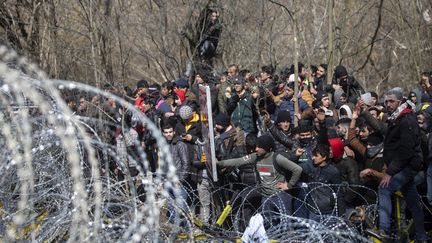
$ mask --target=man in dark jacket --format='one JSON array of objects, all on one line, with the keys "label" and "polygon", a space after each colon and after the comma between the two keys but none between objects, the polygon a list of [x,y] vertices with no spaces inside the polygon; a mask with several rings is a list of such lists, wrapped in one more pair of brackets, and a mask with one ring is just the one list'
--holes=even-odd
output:
[{"label": "man in dark jacket", "polygon": [[202,183],[204,174],[204,169],[205,165],[202,161],[202,149],[199,141],[202,141],[202,123],[200,115],[189,106],[185,105],[179,108],[179,115],[181,122],[177,124],[176,130],[177,134],[182,134],[181,137],[183,141],[188,147],[188,153],[190,165],[190,175],[187,179],[189,188],[188,189],[192,192],[189,201],[190,205],[194,205],[198,200],[197,194],[198,196],[197,188],[200,183]]},{"label": "man in dark jacket", "polygon": [[[237,210],[239,205],[251,190],[246,188],[251,187],[257,184],[256,167],[252,164],[247,165],[243,165],[237,168],[227,169],[222,170],[218,180],[218,185],[221,189],[220,192],[224,198],[224,201],[230,201],[232,204],[234,209],[233,213],[238,214]],[[224,160],[234,158],[239,158],[246,155],[246,146],[244,133],[240,128],[236,127],[232,124],[229,116],[223,113],[219,113],[214,119],[215,129],[218,134],[215,138],[215,151],[217,160]],[[244,215],[249,218],[254,214]],[[244,228],[245,224],[240,224],[240,227]]]},{"label": "man in dark jacket", "polygon": [[[177,174],[180,183],[178,187],[178,194],[175,193],[173,188],[169,188],[168,191],[172,199],[169,202],[168,208],[169,212],[169,220],[172,224],[177,219],[176,212],[173,200],[175,200],[181,204],[177,207],[187,213],[189,210],[187,202],[188,198],[187,188],[186,190],[187,183],[185,179],[188,175],[190,166],[188,155],[188,147],[182,140],[179,136],[177,136],[172,125],[168,123],[163,127],[163,135],[166,139],[169,145],[174,165],[177,169]],[[182,224],[188,229],[191,227],[187,225],[187,221],[183,220]],[[181,198],[177,201],[176,199],[177,194]]]},{"label": "man in dark jacket", "polygon": [[320,64],[317,69],[315,78],[314,83],[316,91],[321,92],[319,91],[324,91],[324,88],[326,84],[327,80],[327,64]]},{"label": "man in dark jacket", "polygon": [[218,134],[215,141],[216,156],[218,160],[222,160],[232,158],[237,158],[246,155],[245,144],[245,136],[243,131],[233,125],[229,116],[223,113],[219,113],[215,118],[215,129]]},{"label": "man in dark jacket", "polygon": [[424,215],[421,206],[421,199],[413,181],[414,177],[420,169],[422,160],[422,156],[419,138],[420,132],[416,117],[412,109],[408,103],[402,103],[403,96],[401,90],[396,88],[387,92],[385,99],[385,103],[388,110],[391,114],[388,120],[388,127],[384,142],[384,160],[388,168],[381,179],[379,191],[379,231],[369,231],[369,233],[381,240],[390,240],[392,203],[391,198],[394,192],[401,191],[409,209],[411,211],[414,222],[416,236],[416,240],[421,241],[428,240],[424,228]]},{"label": "man in dark jacket", "polygon": [[268,127],[270,134],[274,139],[276,148],[275,149],[276,152],[284,152],[291,151],[294,144],[291,132],[291,115],[289,111],[283,109],[277,116],[275,124],[272,124],[269,115],[266,115],[264,119],[267,127]]},{"label": "man in dark jacket", "polygon": [[[228,115],[221,113],[215,117],[215,129],[218,134],[215,138],[215,152],[217,160],[222,160],[234,158],[239,158],[246,155],[245,144],[245,136],[243,131],[237,127],[233,126]],[[223,190],[222,193],[224,194],[225,200],[224,201],[230,200],[233,195],[232,195],[236,189],[236,183],[241,183],[240,174],[240,169],[235,169],[231,170],[223,170],[219,179],[219,186],[224,187],[228,187],[230,190]],[[252,167],[252,177],[253,175],[253,166],[249,165],[243,167]]]},{"label": "man in dark jacket", "polygon": [[[348,73],[345,67],[340,65],[335,68],[334,72],[334,76],[332,81],[332,85],[334,93],[334,97],[340,97],[344,92],[347,96],[348,103],[356,104],[359,97],[365,92],[362,86],[355,80],[353,76],[348,75]],[[337,106],[338,99],[333,100]]]},{"label": "man in dark jacket", "polygon": [[340,173],[336,167],[330,163],[330,149],[329,144],[319,143],[313,151],[313,161],[301,164],[303,171],[303,173],[306,177],[306,182],[309,182],[308,188],[309,192],[308,196],[306,197],[306,201],[310,207],[309,210],[309,218],[315,220],[319,221],[321,215],[332,215],[339,216],[345,213],[345,207],[342,192],[333,186],[336,184],[341,184],[342,182]]},{"label": "man in dark jacket", "polygon": [[274,68],[271,66],[264,66],[262,67],[261,68],[261,72],[259,76],[260,82],[266,91],[273,92],[274,92],[276,87],[276,83],[272,78],[272,77],[274,73]]}]

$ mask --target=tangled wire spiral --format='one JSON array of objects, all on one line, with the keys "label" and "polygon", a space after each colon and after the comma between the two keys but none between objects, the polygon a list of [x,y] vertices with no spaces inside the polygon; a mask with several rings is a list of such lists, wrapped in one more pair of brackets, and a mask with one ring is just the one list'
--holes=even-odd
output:
[{"label": "tangled wire spiral", "polygon": [[[49,242],[57,241],[102,242],[120,241],[125,242],[146,242],[175,241],[180,227],[179,222],[170,225],[165,218],[166,202],[170,199],[168,191],[178,192],[179,182],[169,149],[159,129],[145,116],[127,101],[117,96],[78,82],[48,79],[42,71],[7,47],[0,46],[0,147],[0,237],[0,241],[26,241]],[[139,176],[132,178],[124,161],[133,160],[133,156],[119,152],[119,148],[104,140],[105,127],[115,122],[100,115],[86,118],[74,115],[60,94],[65,90],[82,92],[113,100],[134,114],[151,130],[159,148],[158,169],[156,176],[149,172],[149,164],[144,152],[140,150]],[[275,216],[278,223],[270,226],[266,233],[268,238],[286,242],[358,242],[367,241],[362,235],[359,227],[342,218],[323,217],[320,223],[280,213]],[[243,196],[232,202],[234,208],[228,217],[229,225],[224,227],[206,225],[198,227],[192,215],[185,215],[189,225],[203,231],[205,236],[202,241],[234,240],[243,236],[241,224],[249,224],[242,219],[243,208],[249,204],[247,195],[257,189],[243,185]],[[113,162],[125,173],[125,178],[120,181],[111,176],[109,167]],[[137,190],[137,184],[143,185],[145,193],[144,200]],[[219,188],[211,191],[214,200],[220,191],[228,188]],[[211,207],[216,208],[223,203],[213,200]],[[210,222],[214,222],[218,215],[212,215]],[[197,201],[191,208],[197,206],[201,202]],[[194,230],[188,239],[193,239]],[[185,214],[177,207],[178,213]]]}]

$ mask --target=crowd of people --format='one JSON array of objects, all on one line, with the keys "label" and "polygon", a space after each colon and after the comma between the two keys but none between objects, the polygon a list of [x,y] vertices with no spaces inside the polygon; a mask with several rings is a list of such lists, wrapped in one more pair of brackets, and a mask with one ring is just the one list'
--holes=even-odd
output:
[{"label": "crowd of people", "polygon": [[[378,202],[379,221],[378,230],[371,229],[369,233],[379,239],[391,239],[392,194],[400,190],[413,219],[416,238],[419,242],[428,240],[425,230],[422,198],[432,203],[432,166],[430,166],[432,143],[429,136],[432,128],[432,73],[422,72],[419,87],[408,94],[396,86],[381,96],[374,92],[365,91],[344,66],[336,66],[333,77],[327,77],[327,64],[307,67],[299,62],[297,79],[295,83],[294,64],[278,73],[270,66],[263,66],[258,76],[249,70],[240,70],[237,65],[229,65],[226,71],[220,74],[203,69],[196,70],[193,77],[151,84],[144,80],[137,81],[135,89],[120,91],[145,115],[157,124],[170,147],[182,189],[179,195],[184,202],[180,207],[186,211],[199,200],[199,207],[196,211],[203,223],[213,223],[211,215],[216,210],[213,191],[219,187],[228,188],[219,193],[222,210],[228,200],[232,202],[237,198],[248,198],[249,205],[243,208],[245,223],[255,212],[261,212],[265,219],[265,226],[269,227],[281,221],[272,215],[281,213],[318,221],[325,215],[341,217],[349,210],[366,203],[373,204]],[[140,161],[139,150],[145,151],[152,172],[158,171],[158,150],[151,132],[134,115],[129,115],[112,99],[103,100],[96,96],[89,100],[85,96],[78,99],[67,99],[67,103],[76,114],[84,117],[90,115],[92,107],[103,107],[104,114],[112,124],[109,129],[108,141],[135,158],[127,162],[131,175],[136,176]],[[219,179],[217,183],[213,182],[202,143],[209,134],[202,134],[203,126],[208,126],[208,118],[201,114],[199,85],[209,86],[211,91],[212,116],[215,134],[215,147]],[[119,176],[121,169],[115,162],[110,168]],[[169,210],[170,221],[176,218],[174,210]],[[121,92],[107,86],[105,90],[117,94]],[[123,122],[126,126],[115,125]]]}]

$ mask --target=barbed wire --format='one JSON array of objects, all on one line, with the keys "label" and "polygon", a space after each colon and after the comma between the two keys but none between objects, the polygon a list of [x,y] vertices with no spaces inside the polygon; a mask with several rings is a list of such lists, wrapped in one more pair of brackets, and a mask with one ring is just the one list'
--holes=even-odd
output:
[{"label": "barbed wire", "polygon": [[[175,241],[182,232],[188,235],[187,240],[193,240],[198,231],[202,241],[226,240],[231,241],[241,237],[251,215],[266,214],[259,205],[266,202],[268,198],[258,202],[263,196],[261,186],[252,186],[239,183],[223,185],[214,184],[207,178],[210,205],[206,205],[197,188],[190,184],[180,183],[169,149],[159,129],[145,116],[130,103],[114,95],[84,84],[62,80],[48,80],[43,72],[8,48],[0,46],[0,123],[2,127],[0,135],[0,175],[0,241],[85,241],[120,242]],[[339,217],[337,199],[331,214],[321,213],[312,195],[317,188],[329,188],[335,196],[340,190],[351,191],[365,204],[368,216],[375,221],[374,204],[369,204],[358,189],[372,190],[361,186],[308,184],[308,189],[300,186],[294,189],[306,190],[304,198],[291,196],[298,204],[316,212],[320,217],[319,221],[294,216],[298,212],[280,208],[264,220],[270,222],[266,232],[269,239],[292,242],[359,242],[368,241],[363,236],[362,227],[354,224],[348,219]],[[151,172],[148,158],[140,145],[138,159],[131,154],[126,154],[105,137],[106,133],[113,137],[113,131],[107,131],[107,126],[123,127],[112,120],[98,117],[81,117],[74,115],[64,102],[60,94],[62,90],[73,90],[112,99],[133,114],[150,130],[157,143],[159,168],[155,173]],[[191,199],[186,209],[181,207],[180,189],[183,185]],[[227,199],[233,208],[221,225],[215,223],[226,207]],[[172,202],[178,218],[173,223],[168,220],[168,202]],[[207,219],[195,212],[204,205],[211,209]],[[128,163],[136,164],[138,176],[131,176]],[[114,173],[111,167],[112,163],[120,173]],[[119,174],[123,174],[125,178],[119,178]],[[173,192],[175,200],[169,195]]]}]

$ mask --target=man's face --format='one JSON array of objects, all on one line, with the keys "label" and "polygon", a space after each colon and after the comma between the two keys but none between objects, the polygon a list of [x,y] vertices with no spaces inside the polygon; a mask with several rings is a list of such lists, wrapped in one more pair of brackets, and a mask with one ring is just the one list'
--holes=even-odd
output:
[{"label": "man's face", "polygon": [[215,125],[215,130],[219,133],[223,133],[225,129],[224,127],[218,124]]},{"label": "man's face", "polygon": [[359,134],[360,140],[365,141],[366,141],[370,133],[369,129],[367,127],[363,127],[362,129],[361,127]]},{"label": "man's face", "polygon": [[319,166],[323,164],[325,162],[326,158],[327,157],[323,157],[321,154],[317,153],[318,154],[313,154],[312,158],[313,160],[313,162],[315,166]]},{"label": "man's face", "polygon": [[308,131],[309,132],[305,132],[299,133],[299,139],[302,140],[300,139],[305,139],[312,138],[312,132]]},{"label": "man's face", "polygon": [[347,102],[347,97],[345,96],[341,96],[339,99],[341,103],[342,104],[346,104]]},{"label": "man's face", "polygon": [[217,12],[213,12],[211,15],[210,19],[212,23],[215,23],[217,21],[218,17],[218,13]]},{"label": "man's face", "polygon": [[331,103],[330,102],[330,98],[327,96],[326,96],[321,99],[323,106],[323,107],[328,108],[329,108]]},{"label": "man's face", "polygon": [[337,80],[339,84],[339,85],[343,86],[347,86],[348,76],[347,75],[337,78]]},{"label": "man's face", "polygon": [[286,89],[286,96],[289,98],[293,97],[294,94],[294,90],[292,88],[288,87]]},{"label": "man's face", "polygon": [[370,110],[369,113],[376,119],[378,119],[378,112],[375,110]]},{"label": "man's face", "polygon": [[85,98],[80,98],[78,109],[80,111],[85,111],[87,108],[87,100],[86,102]]},{"label": "man's face", "polygon": [[168,96],[169,94],[170,93],[168,88],[164,87],[163,88],[162,86],[161,91],[162,96]]},{"label": "man's face", "polygon": [[142,105],[143,109],[144,113],[145,112],[149,111],[152,107],[152,104],[147,102],[148,103],[145,103]]},{"label": "man's face", "polygon": [[226,82],[227,80],[227,76],[226,75],[222,75],[220,78],[220,82],[221,84]]},{"label": "man's face", "polygon": [[398,100],[394,94],[390,94],[392,95],[387,95],[385,99],[385,105],[387,106],[387,110],[390,112],[394,112],[400,104],[400,100]]},{"label": "man's face", "polygon": [[283,94],[281,93],[285,92],[285,83],[280,83],[277,88],[277,91],[276,91],[278,95]]},{"label": "man's face", "polygon": [[376,106],[378,102],[379,101],[375,98],[377,97],[371,97],[371,106]]},{"label": "man's face", "polygon": [[255,91],[251,93],[252,98],[255,100],[259,97],[259,92],[257,91]]},{"label": "man's face", "polygon": [[163,135],[167,141],[172,141],[173,137],[174,137],[175,133],[173,129],[174,128],[170,128],[168,129],[164,129],[163,131]]},{"label": "man's face", "polygon": [[137,96],[142,96],[147,94],[148,90],[147,88],[141,87],[137,89]]},{"label": "man's face", "polygon": [[199,84],[203,84],[204,82],[203,78],[199,75],[196,75],[195,80],[195,82]]},{"label": "man's face", "polygon": [[307,69],[303,67],[302,67],[300,71],[299,69],[299,75],[298,73],[299,77],[304,78],[307,74]]},{"label": "man's face", "polygon": [[263,82],[267,81],[270,77],[270,75],[269,74],[265,72],[261,72],[260,75],[260,80]]},{"label": "man's face", "polygon": [[418,115],[417,116],[417,120],[420,128],[423,128],[425,125],[425,119],[424,115],[420,114]]},{"label": "man's face", "polygon": [[338,124],[337,128],[336,129],[337,135],[341,138],[345,138],[347,131],[347,130],[345,126],[341,124]]},{"label": "man's face", "polygon": [[229,67],[228,70],[228,75],[229,77],[233,77],[237,75],[237,71],[236,67]]},{"label": "man's face", "polygon": [[325,69],[323,67],[319,66],[316,73],[316,77],[318,78],[323,76],[327,73],[325,73]]},{"label": "man's face", "polygon": [[237,83],[234,85],[235,92],[236,91],[237,92],[241,92],[243,90],[243,86],[241,84]]},{"label": "man's face", "polygon": [[427,85],[425,84],[429,82],[428,79],[428,77],[424,75],[421,76],[421,82],[420,80],[421,86],[423,89],[426,89]]},{"label": "man's face", "polygon": [[114,99],[110,97],[110,98],[107,99],[107,102],[109,106],[114,107],[116,106],[115,100]]},{"label": "man's face", "polygon": [[260,156],[265,155],[267,153],[264,149],[257,146],[255,152],[256,150],[257,155]]},{"label": "man's face", "polygon": [[68,107],[72,110],[75,111],[77,107],[77,105],[75,101],[71,101],[67,103]]},{"label": "man's face", "polygon": [[284,122],[280,122],[278,125],[281,130],[285,132],[287,132],[289,130],[290,126],[290,122],[286,121],[282,121]]}]

